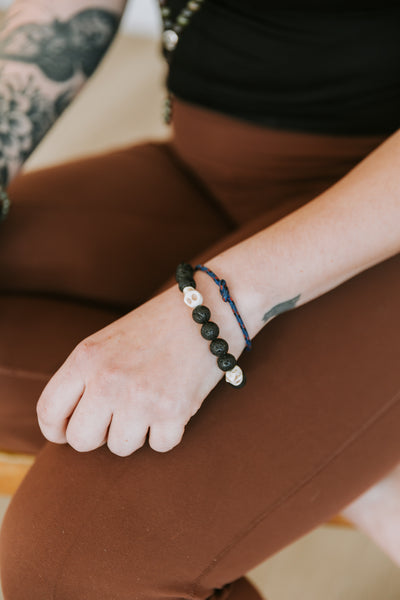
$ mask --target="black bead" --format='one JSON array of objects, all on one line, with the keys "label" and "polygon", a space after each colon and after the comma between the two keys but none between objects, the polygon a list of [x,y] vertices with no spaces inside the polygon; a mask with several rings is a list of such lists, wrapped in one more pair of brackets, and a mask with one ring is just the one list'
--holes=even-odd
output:
[{"label": "black bead", "polygon": [[212,341],[210,345],[210,352],[216,356],[221,356],[227,353],[228,349],[228,344],[225,340],[221,338],[217,338]]},{"label": "black bead", "polygon": [[233,369],[236,364],[236,360],[234,356],[231,354],[226,354],[221,356],[217,359],[217,361],[218,367],[223,371],[229,371]]},{"label": "black bead", "polygon": [[193,309],[192,313],[192,317],[195,322],[201,324],[208,322],[211,316],[210,310],[205,306],[203,305],[198,305]]},{"label": "black bead", "polygon": [[207,340],[213,340],[218,337],[219,333],[219,327],[213,322],[210,321],[202,325],[201,330],[201,336]]},{"label": "black bead", "polygon": [[193,278],[193,269],[191,265],[187,263],[182,262],[177,266],[176,271],[176,280],[184,278],[191,279]]},{"label": "black bead", "polygon": [[178,282],[179,290],[182,291],[185,287],[190,286],[196,289],[196,284],[194,280],[192,279],[180,279]]}]

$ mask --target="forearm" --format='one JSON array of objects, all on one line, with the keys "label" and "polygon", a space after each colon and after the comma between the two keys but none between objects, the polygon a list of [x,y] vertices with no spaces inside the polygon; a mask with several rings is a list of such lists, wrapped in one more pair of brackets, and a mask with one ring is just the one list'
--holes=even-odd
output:
[{"label": "forearm", "polygon": [[117,30],[127,0],[60,0],[47,3],[29,0],[16,0],[5,15],[0,33],[0,182],[5,186],[15,176],[24,162],[94,71],[108,48]]},{"label": "forearm", "polygon": [[[273,318],[281,313],[299,306],[325,293],[364,270],[400,252],[400,179],[398,166],[400,158],[400,130],[389,138],[337,183],[319,196],[279,221],[215,257],[204,264],[225,279],[252,338]],[[211,303],[238,353],[244,349],[244,341],[239,328],[228,306],[213,297]],[[205,296],[217,293],[212,291],[214,284],[206,274],[198,273],[199,290],[206,289]]]}]

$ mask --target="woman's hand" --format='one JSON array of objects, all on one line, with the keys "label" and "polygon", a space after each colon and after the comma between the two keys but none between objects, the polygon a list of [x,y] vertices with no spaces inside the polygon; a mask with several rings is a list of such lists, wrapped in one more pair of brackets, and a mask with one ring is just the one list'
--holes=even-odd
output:
[{"label": "woman's hand", "polygon": [[46,386],[38,401],[37,410],[39,425],[44,436],[50,441],[57,443],[68,443],[79,452],[90,451],[106,443],[113,454],[128,456],[144,444],[150,427],[149,444],[155,450],[164,453],[180,443],[186,424],[198,410],[204,400],[223,375],[216,363],[216,359],[209,351],[207,342],[201,337],[199,327],[192,319],[191,310],[183,302],[183,297],[177,286],[173,286],[133,311],[82,341],[74,350]]}]

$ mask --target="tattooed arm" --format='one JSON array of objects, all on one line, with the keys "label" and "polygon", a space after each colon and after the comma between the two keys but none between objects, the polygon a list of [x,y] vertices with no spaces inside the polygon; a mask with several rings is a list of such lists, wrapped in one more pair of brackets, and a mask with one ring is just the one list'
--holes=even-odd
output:
[{"label": "tattooed arm", "polygon": [[73,99],[96,68],[107,50],[116,33],[127,0],[15,0],[5,16],[0,32],[0,181],[5,187],[17,173],[24,162],[59,116]]}]

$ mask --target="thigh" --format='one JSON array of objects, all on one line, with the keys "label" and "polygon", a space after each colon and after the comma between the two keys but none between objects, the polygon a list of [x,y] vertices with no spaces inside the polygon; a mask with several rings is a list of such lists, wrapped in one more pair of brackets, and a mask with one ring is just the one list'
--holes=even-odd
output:
[{"label": "thigh", "polygon": [[37,424],[35,404],[46,382],[80,341],[147,299],[174,270],[177,263],[223,236],[232,228],[229,220],[195,179],[176,159],[164,143],[146,143],[40,170],[16,178],[9,188],[13,203],[8,220],[1,225],[0,244],[0,449],[37,453],[44,441]]},{"label": "thigh", "polygon": [[[369,269],[314,300],[271,321],[255,338],[252,351],[240,359],[247,376],[247,386],[235,391],[221,380],[189,423],[181,444],[166,454],[155,453],[147,445],[127,458],[113,456],[106,447],[82,455],[66,445],[47,444],[14,498],[5,517],[0,544],[2,578],[6,600],[23,600],[29,592],[31,599],[70,598],[101,599],[143,597],[204,599],[331,516],[389,471],[400,460],[400,411],[399,346],[400,256],[396,256]],[[205,261],[207,252],[195,258]],[[249,235],[248,229],[235,235]],[[267,215],[261,225],[269,224]],[[20,579],[24,563],[24,581]]]},{"label": "thigh", "polygon": [[8,220],[1,225],[0,246],[0,291],[56,294],[128,307],[133,307],[143,302],[170,274],[185,255],[200,251],[231,230],[230,220],[194,178],[172,154],[167,143],[143,143],[18,176],[12,183],[9,192],[13,202]]},{"label": "thigh", "polygon": [[65,299],[35,295],[3,294],[0,298],[0,449],[10,451],[30,453],[36,453],[46,441],[38,426],[35,405],[44,386],[75,346],[84,338],[116,319],[119,315],[119,311]]}]

